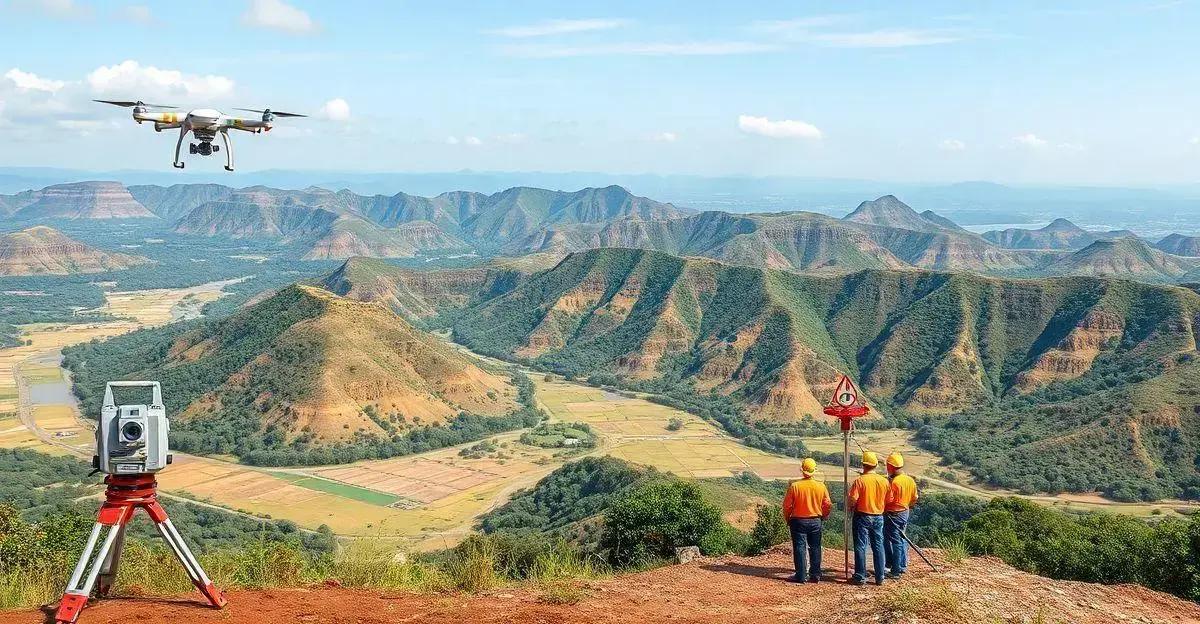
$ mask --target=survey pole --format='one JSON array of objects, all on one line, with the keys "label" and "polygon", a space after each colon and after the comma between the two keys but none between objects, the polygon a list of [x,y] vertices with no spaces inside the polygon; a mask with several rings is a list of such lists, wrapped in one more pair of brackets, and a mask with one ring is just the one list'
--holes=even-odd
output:
[{"label": "survey pole", "polygon": [[844,555],[844,576],[849,580],[850,558],[851,530],[851,517],[849,509],[849,451],[850,431],[844,428],[843,433],[844,448],[843,455],[843,490],[844,496],[843,503],[843,507],[845,511],[843,521]]},{"label": "survey pole", "polygon": [[857,389],[847,376],[843,375],[838,383],[832,400],[823,410],[825,414],[839,419],[843,436],[843,474],[844,496],[843,502],[844,516],[843,532],[844,544],[844,573],[846,580],[850,579],[850,550],[852,539],[851,530],[852,514],[849,495],[850,491],[849,476],[849,444],[854,418],[862,417],[869,413],[869,409],[861,400]]}]

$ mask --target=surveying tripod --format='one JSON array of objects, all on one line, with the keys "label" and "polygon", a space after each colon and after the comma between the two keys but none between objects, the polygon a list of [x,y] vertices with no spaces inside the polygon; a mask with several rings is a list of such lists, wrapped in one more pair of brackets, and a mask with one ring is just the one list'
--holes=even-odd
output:
[{"label": "surveying tripod", "polygon": [[[157,483],[153,474],[109,475],[104,479],[107,486],[106,499],[99,511],[97,519],[55,614],[56,624],[69,624],[75,622],[88,600],[95,585],[98,597],[106,597],[115,582],[128,524],[138,508],[144,509],[153,521],[156,528],[183,566],[192,582],[204,595],[215,609],[226,605],[226,598],[212,583],[157,500]],[[101,542],[101,532],[108,531]]]}]

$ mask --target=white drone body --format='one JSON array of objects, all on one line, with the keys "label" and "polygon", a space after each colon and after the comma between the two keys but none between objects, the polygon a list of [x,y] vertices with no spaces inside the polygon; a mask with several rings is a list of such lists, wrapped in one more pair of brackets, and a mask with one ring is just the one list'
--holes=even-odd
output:
[{"label": "white drone body", "polygon": [[173,167],[183,169],[185,165],[180,158],[182,143],[190,131],[198,142],[189,144],[190,153],[208,156],[220,151],[220,147],[212,144],[219,134],[226,154],[225,170],[233,172],[233,148],[227,132],[232,129],[256,134],[272,129],[276,117],[306,117],[299,114],[250,109],[234,109],[262,114],[260,118],[254,119],[231,116],[214,109],[195,109],[185,113],[175,111],[175,107],[140,102],[94,100],[97,102],[132,108],[132,118],[136,123],[151,122],[157,132],[167,129],[180,129],[175,149]]}]

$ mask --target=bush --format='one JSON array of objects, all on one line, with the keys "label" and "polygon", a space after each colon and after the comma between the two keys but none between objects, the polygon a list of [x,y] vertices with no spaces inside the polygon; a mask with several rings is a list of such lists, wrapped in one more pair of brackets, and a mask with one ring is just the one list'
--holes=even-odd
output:
[{"label": "bush", "polygon": [[702,537],[697,545],[703,554],[710,556],[718,556],[732,553],[743,554],[750,550],[750,539],[748,535],[722,520],[719,525]]},{"label": "bush", "polygon": [[723,530],[720,509],[705,500],[699,487],[693,483],[673,479],[655,481],[638,487],[617,499],[604,515],[604,531],[600,544],[609,554],[610,561],[617,566],[643,565],[653,561],[673,557],[675,547],[700,545],[712,531]]},{"label": "bush", "polygon": [[782,511],[779,507],[771,505],[759,505],[756,510],[756,522],[749,536],[749,546],[748,553],[756,555],[762,553],[772,547],[790,540],[790,531],[783,517]]}]

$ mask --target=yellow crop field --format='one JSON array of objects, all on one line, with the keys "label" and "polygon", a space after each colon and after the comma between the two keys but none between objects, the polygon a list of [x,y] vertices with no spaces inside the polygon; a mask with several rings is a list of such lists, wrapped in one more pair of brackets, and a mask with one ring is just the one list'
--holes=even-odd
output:
[{"label": "yellow crop field", "polygon": [[[558,420],[583,422],[592,427],[601,440],[600,452],[632,462],[647,465],[688,478],[726,477],[750,471],[764,478],[787,478],[799,474],[799,460],[774,455],[748,447],[725,435],[717,426],[691,414],[643,399],[567,382],[537,379],[535,383],[538,401]],[[666,429],[673,418],[683,425],[675,431]]]}]

